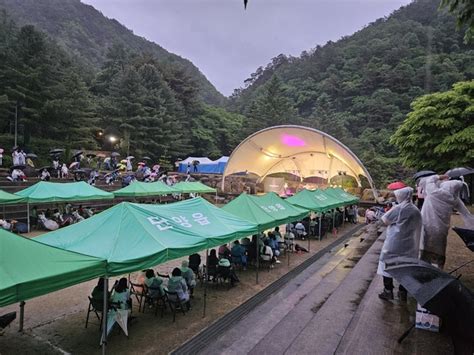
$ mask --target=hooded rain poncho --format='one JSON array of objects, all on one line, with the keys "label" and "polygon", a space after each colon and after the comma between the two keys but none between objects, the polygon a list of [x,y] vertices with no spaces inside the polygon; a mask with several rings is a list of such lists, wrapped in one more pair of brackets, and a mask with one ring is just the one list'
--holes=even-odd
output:
[{"label": "hooded rain poncho", "polygon": [[382,221],[388,226],[386,232],[386,238],[384,242],[380,256],[378,269],[377,273],[387,277],[392,277],[384,271],[385,267],[385,261],[391,258],[403,256],[407,257],[418,258],[419,252],[419,247],[422,225],[421,215],[418,209],[412,202],[413,189],[409,186],[401,189],[394,191],[395,196],[398,204],[392,208],[382,216]]},{"label": "hooded rain poncho", "polygon": [[423,232],[421,244],[421,249],[444,257],[446,249],[451,216],[454,209],[458,211],[463,219],[466,228],[470,229],[474,229],[474,217],[467,209],[459,196],[464,184],[458,180],[446,181],[440,182],[439,176],[435,175],[426,179],[425,186],[426,197],[421,212],[423,223]]}]

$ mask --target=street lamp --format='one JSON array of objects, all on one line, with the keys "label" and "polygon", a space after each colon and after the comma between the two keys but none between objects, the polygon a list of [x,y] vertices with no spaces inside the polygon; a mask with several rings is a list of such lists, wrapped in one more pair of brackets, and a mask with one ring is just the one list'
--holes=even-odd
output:
[{"label": "street lamp", "polygon": [[113,143],[117,142],[117,137],[113,136],[109,136],[109,140],[112,144]]}]

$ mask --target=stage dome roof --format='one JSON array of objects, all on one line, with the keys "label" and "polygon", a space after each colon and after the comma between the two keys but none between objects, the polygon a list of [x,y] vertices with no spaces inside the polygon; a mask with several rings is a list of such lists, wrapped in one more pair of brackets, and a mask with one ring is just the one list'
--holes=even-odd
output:
[{"label": "stage dome roof", "polygon": [[296,175],[302,179],[312,176],[320,177],[329,180],[336,175],[347,175],[355,178],[359,186],[361,186],[361,176],[365,176],[372,188],[374,188],[372,179],[369,173],[362,163],[350,149],[333,137],[321,131],[308,127],[292,125],[283,125],[266,128],[251,135],[241,142],[232,153],[230,157],[223,175],[223,188],[226,176],[239,173],[253,173],[259,176],[260,181],[270,174],[279,173],[288,173]]}]

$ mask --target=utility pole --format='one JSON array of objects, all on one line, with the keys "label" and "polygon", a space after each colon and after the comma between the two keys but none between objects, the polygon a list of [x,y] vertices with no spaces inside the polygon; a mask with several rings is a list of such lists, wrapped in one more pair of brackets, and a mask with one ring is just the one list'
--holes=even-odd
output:
[{"label": "utility pole", "polygon": [[15,122],[14,139],[14,144],[15,148],[17,146],[18,128],[18,102],[17,100],[15,107]]}]

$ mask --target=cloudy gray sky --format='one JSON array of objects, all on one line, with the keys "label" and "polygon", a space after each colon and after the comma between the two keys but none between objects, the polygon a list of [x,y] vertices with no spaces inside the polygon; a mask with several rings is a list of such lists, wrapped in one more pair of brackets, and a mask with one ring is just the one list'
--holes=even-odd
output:
[{"label": "cloudy gray sky", "polygon": [[137,34],[157,43],[166,49],[191,60],[223,94],[230,95],[234,89],[243,86],[243,81],[260,66],[264,66],[274,57],[281,53],[297,56],[303,51],[350,34],[381,17],[387,16],[396,9],[411,2],[410,0],[250,0],[246,12],[243,8],[243,0],[81,0],[97,8],[107,17],[116,19]]}]

